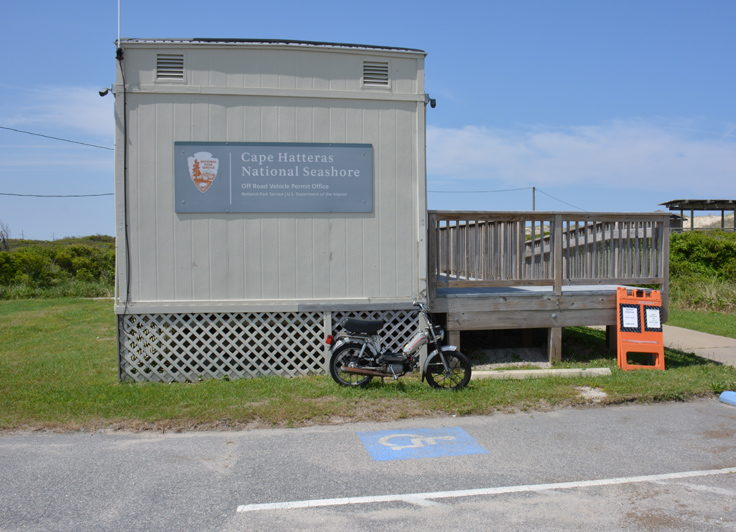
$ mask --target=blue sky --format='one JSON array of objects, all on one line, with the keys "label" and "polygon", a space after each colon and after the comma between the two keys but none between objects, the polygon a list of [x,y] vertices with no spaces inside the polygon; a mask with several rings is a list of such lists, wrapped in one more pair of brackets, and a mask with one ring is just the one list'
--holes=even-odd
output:
[{"label": "blue sky", "polygon": [[[537,210],[654,211],[662,201],[684,198],[736,198],[736,0],[496,1],[412,2],[379,0],[364,4],[335,1],[211,1],[122,0],[122,37],[227,37],[280,38],[405,46],[427,50],[426,89],[439,105],[428,113],[428,172],[430,209],[530,210],[532,185],[538,187]],[[101,99],[96,92],[114,81],[114,41],[117,29],[117,0],[9,2],[3,7],[5,25],[0,35],[0,125],[107,146],[113,146],[112,95]],[[0,193],[33,194],[93,194],[113,191],[113,152],[0,130]],[[114,203],[112,197],[65,199],[0,196],[0,217],[14,237],[47,238],[98,233],[114,234]],[[515,189],[507,192],[476,192]]]}]

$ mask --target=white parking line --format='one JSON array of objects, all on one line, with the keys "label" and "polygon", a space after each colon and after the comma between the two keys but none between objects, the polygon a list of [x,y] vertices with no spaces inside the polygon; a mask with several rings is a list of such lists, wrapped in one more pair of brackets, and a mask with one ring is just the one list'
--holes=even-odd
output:
[{"label": "white parking line", "polygon": [[241,505],[237,507],[237,512],[248,512],[268,510],[278,510],[375,503],[390,502],[405,502],[420,505],[432,505],[429,500],[478,496],[487,496],[503,494],[592,487],[625,484],[662,481],[687,478],[731,474],[736,473],[736,466],[722,469],[680,472],[652,475],[566,482],[544,484],[509,486],[490,488],[405,494],[337,498]]}]

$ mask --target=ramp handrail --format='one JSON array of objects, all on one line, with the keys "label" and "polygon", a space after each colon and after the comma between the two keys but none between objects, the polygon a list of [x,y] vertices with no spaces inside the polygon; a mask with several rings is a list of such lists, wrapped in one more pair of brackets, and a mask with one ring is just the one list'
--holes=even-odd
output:
[{"label": "ramp handrail", "polygon": [[669,213],[621,213],[428,211],[428,267],[430,296],[434,297],[437,287],[482,287],[536,285],[552,285],[559,294],[563,285],[623,284],[659,284],[665,299],[669,277]]}]

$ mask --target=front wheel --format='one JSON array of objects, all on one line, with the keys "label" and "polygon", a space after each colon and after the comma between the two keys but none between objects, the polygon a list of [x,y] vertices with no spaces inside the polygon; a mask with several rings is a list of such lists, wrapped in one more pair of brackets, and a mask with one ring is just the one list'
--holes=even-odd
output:
[{"label": "front wheel", "polygon": [[344,368],[349,366],[356,367],[360,367],[365,361],[360,358],[360,352],[363,345],[356,343],[348,343],[341,346],[334,351],[331,357],[329,367],[332,378],[340,385],[351,387],[364,387],[372,380],[372,376],[347,372]]},{"label": "front wheel", "polygon": [[[429,359],[426,369],[426,379],[431,387],[439,389],[444,389],[459,390],[466,386],[470,380],[471,376],[471,364],[468,358],[462,353],[458,351],[445,351],[441,353],[437,353]],[[443,355],[447,363],[447,369],[443,363],[442,357]]]}]

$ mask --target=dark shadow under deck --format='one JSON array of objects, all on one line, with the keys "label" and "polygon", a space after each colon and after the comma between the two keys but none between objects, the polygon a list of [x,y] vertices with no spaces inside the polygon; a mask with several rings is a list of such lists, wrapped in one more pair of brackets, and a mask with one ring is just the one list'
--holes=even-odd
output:
[{"label": "dark shadow under deck", "polygon": [[[615,332],[616,316],[616,285],[574,285],[562,287],[562,294],[555,295],[552,286],[472,287],[438,287],[430,303],[431,312],[445,314],[449,342],[455,345],[460,345],[460,331],[545,328],[553,333],[563,327],[603,325],[609,327],[609,333]],[[550,362],[558,358],[559,345],[554,345],[557,339],[553,337],[549,340]]]}]

